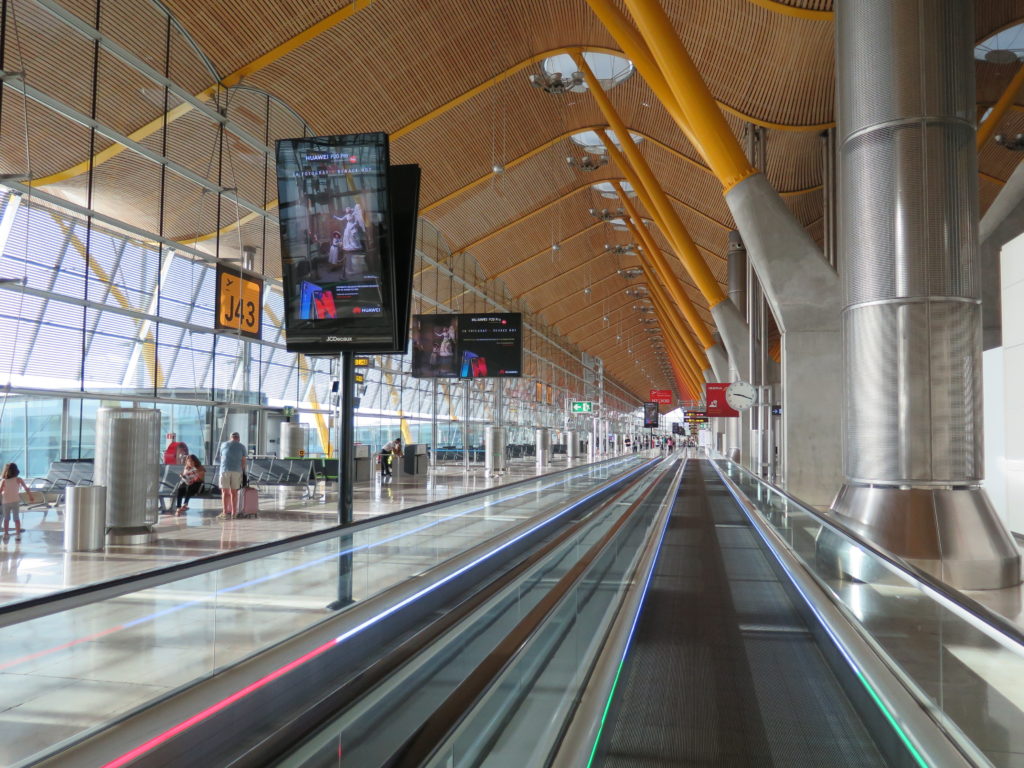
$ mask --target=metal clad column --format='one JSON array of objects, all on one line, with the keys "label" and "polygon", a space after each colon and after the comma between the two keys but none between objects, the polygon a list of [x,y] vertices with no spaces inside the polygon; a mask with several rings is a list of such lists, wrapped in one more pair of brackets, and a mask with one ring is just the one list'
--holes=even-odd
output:
[{"label": "metal clad column", "polygon": [[970,0],[843,0],[836,9],[840,184],[839,206],[840,258],[844,295],[843,331],[846,380],[844,473],[847,480],[834,506],[879,543],[960,588],[993,588],[1019,582],[1019,555],[978,484],[982,481],[981,321],[973,47],[974,17]]},{"label": "metal clad column", "polygon": [[[727,269],[729,298],[735,305],[749,325],[747,314],[748,264],[746,249],[739,231],[733,230],[728,233]],[[750,412],[745,410],[738,418],[726,420],[727,438],[727,455],[735,462],[747,462],[750,455],[750,432],[749,428]],[[736,364],[731,364],[730,368],[731,380],[736,381],[742,378]]]}]

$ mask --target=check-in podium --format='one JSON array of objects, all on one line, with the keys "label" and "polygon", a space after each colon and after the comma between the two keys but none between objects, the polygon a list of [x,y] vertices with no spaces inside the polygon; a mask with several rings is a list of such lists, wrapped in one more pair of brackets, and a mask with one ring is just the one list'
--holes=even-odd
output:
[{"label": "check-in podium", "polygon": [[426,444],[410,444],[403,447],[402,469],[404,474],[411,475],[422,475],[427,473],[428,466],[427,455],[427,448]]},{"label": "check-in podium", "polygon": [[368,481],[372,479],[374,466],[370,453],[370,446],[365,444],[358,444],[353,446],[354,466],[354,476],[353,478],[355,482]]}]

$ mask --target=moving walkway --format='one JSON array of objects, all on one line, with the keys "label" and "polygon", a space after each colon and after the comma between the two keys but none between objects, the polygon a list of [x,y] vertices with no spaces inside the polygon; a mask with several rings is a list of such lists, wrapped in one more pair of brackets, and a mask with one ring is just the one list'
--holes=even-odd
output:
[{"label": "moving walkway", "polygon": [[[1015,626],[881,551],[730,462],[627,457],[400,514],[398,518],[270,546],[244,562],[194,575],[210,590],[202,601],[179,580],[134,591],[120,584],[119,611],[150,612],[121,623],[156,635],[170,625],[207,641],[209,670],[28,759],[50,765],[535,766],[606,765],[1019,765],[1024,638]],[[253,635],[259,647],[236,647],[240,637]]]}]

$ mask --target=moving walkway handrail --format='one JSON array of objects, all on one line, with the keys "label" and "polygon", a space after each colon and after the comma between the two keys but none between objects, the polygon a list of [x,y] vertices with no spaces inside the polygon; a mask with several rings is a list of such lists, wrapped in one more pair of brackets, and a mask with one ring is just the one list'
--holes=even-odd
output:
[{"label": "moving walkway handrail", "polygon": [[580,696],[568,718],[556,749],[552,754],[549,764],[550,768],[575,768],[582,764],[581,757],[588,752],[592,756],[600,738],[610,697],[615,688],[622,662],[630,646],[638,617],[643,607],[649,584],[657,564],[669,520],[676,501],[689,458],[684,456],[669,493],[663,502],[649,541],[655,542],[655,546],[645,545],[644,553],[633,572],[630,585],[614,618],[606,632],[602,649],[592,665]]},{"label": "moving walkway handrail", "polygon": [[[339,712],[381,683],[489,601],[501,593],[593,522],[590,517],[584,517],[572,524],[544,543],[534,552],[505,571],[467,598],[364,669],[354,678],[324,698],[311,703],[308,711],[283,726],[257,747],[251,749],[246,757],[264,764],[270,764],[281,758],[281,751],[294,749],[297,743],[300,752],[310,740],[316,741],[316,736],[308,735],[315,721],[322,720],[324,711]],[[644,476],[633,473],[634,479],[601,505],[606,507],[614,504],[633,488]],[[653,462],[640,468],[653,468]]]},{"label": "moving walkway handrail", "polygon": [[[917,586],[925,589],[955,612],[968,615],[968,620],[983,626],[977,627],[1004,646],[1009,642],[1012,650],[1024,653],[1024,631],[1007,619],[969,596],[952,588],[913,564],[871,542],[843,523],[811,507],[790,493],[728,458],[710,459],[717,466],[718,461],[725,461],[755,481],[787,499],[827,528],[875,556],[892,572],[904,580],[920,582]],[[999,636],[994,636],[992,630],[996,631]]]},{"label": "moving walkway handrail", "polygon": [[389,762],[389,768],[413,768],[423,765],[434,756],[473,708],[553,612],[567,596],[594,561],[614,539],[616,535],[658,485],[652,482],[598,541],[594,543],[496,647],[463,681],[432,714]]},{"label": "moving walkway handrail", "polygon": [[[581,496],[553,506],[538,516],[522,520],[518,525],[461,552],[440,564],[394,586],[333,616],[325,617],[286,640],[235,662],[208,676],[190,682],[112,720],[101,730],[86,734],[82,740],[45,755],[33,756],[35,762],[47,760],[47,765],[108,763],[108,755],[99,762],[95,756],[107,754],[101,741],[112,726],[118,726],[137,716],[162,717],[160,721],[151,721],[142,729],[162,734],[112,761],[120,766],[128,754],[133,761],[164,747],[169,741],[195,729],[209,728],[218,733],[234,733],[234,728],[226,729],[219,717],[227,717],[234,723],[248,721],[235,710],[227,711],[264,686],[287,684],[287,674],[278,674],[283,670],[293,671],[330,649],[343,648],[344,642],[382,621],[404,614],[403,608],[430,592],[452,582],[535,531],[544,529],[555,520],[592,501],[613,493],[659,463],[659,458],[648,458],[621,475],[607,479]],[[304,683],[299,685],[302,701],[309,702],[310,686]],[[281,697],[275,695],[274,718],[282,717]],[[215,692],[209,693],[195,683],[212,682]],[[156,705],[173,700],[177,700],[161,714]],[[68,748],[85,750],[72,756],[67,753]],[[183,712],[199,712],[183,721]],[[125,745],[115,736],[118,750]],[[303,651],[296,657],[296,647]],[[210,705],[222,696],[220,703]]]},{"label": "moving walkway handrail", "polygon": [[375,527],[419,514],[429,509],[440,509],[477,497],[579,470],[598,468],[611,463],[621,463],[635,456],[630,455],[625,457],[614,457],[598,462],[563,469],[489,488],[485,488],[447,499],[414,506],[361,521],[333,526],[321,530],[294,535],[281,540],[254,545],[243,549],[219,553],[188,561],[160,567],[145,571],[0,605],[0,627],[5,627],[140,591],[165,585],[176,581],[241,564],[335,538],[341,535],[357,534]]},{"label": "moving walkway handrail", "polygon": [[[782,537],[761,515],[756,506],[713,459],[711,464],[733,498],[826,632],[871,693],[876,702],[883,710],[907,748],[924,758],[924,764],[954,768],[958,766],[991,766],[990,762],[974,743],[901,672],[886,662],[887,656],[866,639],[847,617],[815,574],[796,556]],[[802,507],[802,503],[786,495]]]}]

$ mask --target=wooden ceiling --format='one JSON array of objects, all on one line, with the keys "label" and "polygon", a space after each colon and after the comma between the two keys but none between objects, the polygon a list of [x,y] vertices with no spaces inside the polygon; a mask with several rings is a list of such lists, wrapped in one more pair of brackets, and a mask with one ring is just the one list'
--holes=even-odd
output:
[{"label": "wooden ceiling", "polygon": [[[579,347],[605,357],[608,373],[643,400],[649,387],[674,388],[626,289],[644,281],[621,278],[616,270],[637,264],[636,256],[614,255],[605,248],[632,239],[590,216],[588,209],[619,206],[591,189],[596,182],[625,176],[613,163],[587,173],[570,166],[565,158],[584,156],[568,135],[606,124],[590,93],[549,94],[531,86],[527,75],[539,72],[542,57],[574,48],[614,51],[618,46],[582,0],[363,0],[353,3],[304,0],[164,0],[218,75],[178,35],[172,38],[169,78],[209,102],[228,103],[228,117],[263,141],[302,134],[299,120],[276,108],[266,129],[266,99],[256,88],[287,105],[318,134],[384,130],[392,134],[392,161],[419,163],[423,169],[422,215],[440,231],[453,253],[468,251],[483,270]],[[834,120],[832,0],[665,0],[664,7],[738,138],[753,124],[766,128],[766,176],[813,238],[823,241],[822,133]],[[217,126],[194,111],[147,132],[138,140],[208,179],[220,167],[220,185],[269,210],[268,217],[216,203],[216,196],[172,173],[168,178],[165,235],[212,251],[210,235],[222,228],[219,256],[232,258],[244,244],[264,249],[267,274],[280,275],[276,236],[266,237],[276,191],[264,154],[229,134],[223,156],[217,155]],[[727,233],[734,225],[719,184],[638,74],[608,92],[628,128],[643,137],[640,148],[717,279],[724,285]],[[2,172],[23,172],[27,143],[32,177],[44,180],[46,189],[81,203],[90,192],[85,175],[56,176],[114,143],[103,137],[91,148],[88,130],[70,120],[56,119],[37,103],[6,98],[0,128]],[[66,74],[91,71],[92,46],[56,24],[31,0],[19,0],[17,55],[36,86],[86,114],[90,108],[90,79]],[[97,166],[92,193],[95,208],[154,230],[160,167],[124,151]],[[162,117],[163,90],[113,57],[102,53],[97,118],[126,135]],[[161,15],[144,2],[104,0],[99,28],[162,72],[166,39]],[[1019,158],[991,141],[979,154],[982,210],[990,204]],[[975,39],[980,40],[1024,18],[1024,0],[977,0]],[[977,63],[979,107],[997,101],[1017,66]],[[675,259],[670,260],[704,321],[712,326],[706,303]],[[63,5],[91,23],[96,21],[95,0],[62,0]],[[1012,111],[1004,121],[1004,133],[1024,132],[1024,111]],[[218,76],[231,86],[226,93],[211,89]],[[656,242],[671,256],[667,241],[654,229]],[[44,126],[24,139],[23,124]],[[48,64],[59,49],[61,65]]]}]

